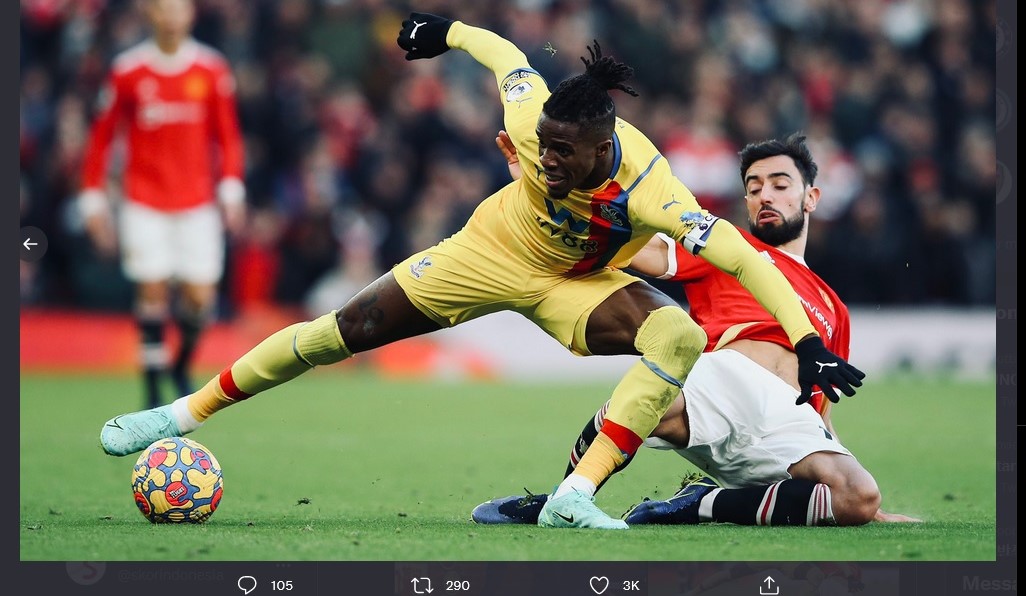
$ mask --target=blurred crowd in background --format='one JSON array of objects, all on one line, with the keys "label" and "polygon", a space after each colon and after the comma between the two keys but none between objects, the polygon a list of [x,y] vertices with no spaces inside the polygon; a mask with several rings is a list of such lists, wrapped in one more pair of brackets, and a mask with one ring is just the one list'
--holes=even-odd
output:
[{"label": "blurred crowd in background", "polygon": [[[514,0],[496,2],[358,0],[198,0],[194,37],[222,51],[234,69],[246,152],[249,217],[246,232],[231,240],[220,311],[224,317],[254,306],[289,305],[319,314],[337,306],[397,261],[457,231],[482,199],[510,181],[505,161],[493,143],[503,117],[493,75],[462,52],[406,63],[394,40],[409,10],[433,12],[492,29],[516,43],[552,85],[582,69],[580,58],[591,39],[599,39],[604,51],[634,67],[637,98],[616,93],[618,114],[648,134],[704,207],[739,224],[745,224],[737,151],[748,142],[804,131],[820,168],[817,184],[824,190],[807,251],[809,264],[851,305],[993,305],[995,278],[995,4],[993,0]],[[41,227],[49,238],[49,252],[39,263],[22,263],[22,304],[129,311],[133,294],[116,261],[99,257],[84,234],[75,204],[83,150],[102,83],[114,56],[142,40],[150,30],[133,0],[21,0],[21,224]]]}]

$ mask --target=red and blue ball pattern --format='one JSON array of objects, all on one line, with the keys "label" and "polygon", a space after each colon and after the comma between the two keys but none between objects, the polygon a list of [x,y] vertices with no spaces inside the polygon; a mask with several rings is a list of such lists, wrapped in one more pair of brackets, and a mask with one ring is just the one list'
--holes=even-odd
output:
[{"label": "red and blue ball pattern", "polygon": [[223,490],[223,480],[220,466],[209,449],[193,440],[181,436],[157,440],[143,451],[134,465],[132,476],[132,487],[136,504],[143,516],[153,523],[202,523],[208,520],[220,503]]}]

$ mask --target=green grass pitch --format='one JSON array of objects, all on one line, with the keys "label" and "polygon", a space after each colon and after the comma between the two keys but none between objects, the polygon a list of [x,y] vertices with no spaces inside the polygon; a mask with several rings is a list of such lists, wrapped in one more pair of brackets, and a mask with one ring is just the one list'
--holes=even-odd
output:
[{"label": "green grass pitch", "polygon": [[[835,425],[845,443],[874,474],[884,494],[883,509],[922,517],[926,523],[914,525],[873,524],[855,528],[776,528],[717,525],[633,528],[627,532],[563,531],[527,526],[476,526],[468,517],[475,504],[496,496],[550,490],[561,478],[572,439],[612,389],[612,384],[530,384],[385,380],[351,370],[318,370],[219,414],[191,436],[212,451],[224,469],[224,498],[209,523],[193,526],[150,525],[135,508],[129,482],[135,455],[118,459],[101,453],[97,435],[105,419],[140,406],[140,381],[134,376],[25,375],[20,380],[20,554],[22,560],[81,561],[173,560],[246,561],[343,560],[516,560],[989,561],[995,559],[995,382],[913,377],[875,379],[835,409]],[[675,454],[643,449],[637,460],[598,494],[597,504],[615,516],[645,495],[663,498],[672,493],[688,465]]]}]

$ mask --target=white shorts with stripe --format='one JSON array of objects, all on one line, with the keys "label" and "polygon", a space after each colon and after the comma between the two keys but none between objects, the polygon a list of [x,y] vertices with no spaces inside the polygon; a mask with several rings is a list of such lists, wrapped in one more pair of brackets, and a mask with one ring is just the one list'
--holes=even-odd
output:
[{"label": "white shorts with stripe", "polygon": [[223,225],[218,207],[213,203],[182,211],[167,212],[127,200],[122,203],[119,218],[119,231],[122,255],[122,265],[125,275],[134,282],[174,280],[197,284],[216,284],[223,274],[225,254]]},{"label": "white shorts with stripe", "polygon": [[727,489],[769,484],[790,478],[787,468],[812,453],[823,451],[852,455],[826,429],[822,417],[809,405],[794,405],[799,393],[778,377],[740,353],[728,348],[702,354],[687,378],[683,388],[690,430],[690,441],[687,449],[679,449],[662,439],[650,438],[645,441],[646,446],[659,449],[673,449]]}]

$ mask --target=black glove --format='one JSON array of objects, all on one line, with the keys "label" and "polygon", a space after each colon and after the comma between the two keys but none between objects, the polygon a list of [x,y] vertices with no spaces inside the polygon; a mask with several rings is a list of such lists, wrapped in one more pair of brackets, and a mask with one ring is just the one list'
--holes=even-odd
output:
[{"label": "black glove", "polygon": [[853,387],[860,387],[865,374],[828,350],[819,336],[812,336],[798,342],[794,349],[798,359],[798,379],[801,393],[795,404],[800,405],[809,401],[814,386],[818,386],[832,402],[837,403],[840,398],[833,389],[834,385],[849,397],[855,394]]},{"label": "black glove", "polygon": [[446,18],[431,14],[414,12],[410,14],[410,18],[402,22],[402,28],[397,39],[398,46],[407,51],[405,56],[406,60],[411,60],[436,57],[450,49],[446,41],[448,31],[454,21]]}]

